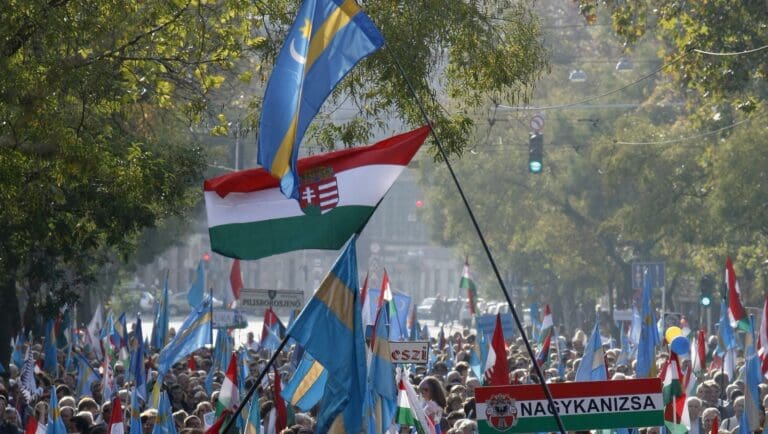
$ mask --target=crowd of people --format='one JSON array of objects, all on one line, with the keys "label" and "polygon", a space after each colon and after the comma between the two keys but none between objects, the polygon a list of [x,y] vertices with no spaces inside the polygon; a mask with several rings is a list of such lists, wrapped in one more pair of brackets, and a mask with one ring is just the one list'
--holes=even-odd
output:
[{"label": "crowd of people", "polygon": [[[166,426],[156,427],[159,420],[172,416],[174,432],[181,434],[203,434],[212,424],[226,370],[215,362],[215,348],[208,346],[198,349],[188,358],[174,364],[156,389],[158,352],[148,350],[144,361],[147,372],[146,396],[135,409],[131,394],[135,385],[129,379],[124,361],[119,358],[109,367],[112,384],[107,386],[112,396],[105,396],[105,381],[93,381],[82,391],[83,367],[67,360],[71,355],[59,348],[56,377],[43,369],[44,348],[39,340],[30,340],[13,349],[27,355],[33,365],[35,391],[31,390],[29,378],[24,377],[25,366],[10,365],[0,381],[0,434],[19,434],[29,430],[31,418],[35,420],[38,431],[49,422],[51,412],[48,408],[54,389],[57,397],[58,412],[68,433],[106,434],[116,397],[121,404],[125,431],[132,434],[130,420],[139,416],[142,434],[169,434]],[[431,336],[430,363],[410,367],[407,377],[418,393],[421,408],[443,434],[470,434],[478,432],[474,390],[484,384],[483,373],[472,368],[472,352],[476,350],[476,331],[470,327],[450,326],[445,334]],[[745,362],[743,349],[737,351],[731,376],[717,362],[718,339],[712,335],[707,342],[707,356],[715,360],[694,380],[697,384],[683,384],[691,393],[687,400],[690,433],[738,433],[744,409],[745,381],[743,369]],[[305,434],[314,432],[317,406],[306,413],[290,407],[282,427],[275,419],[276,403],[274,373],[272,369],[258,385],[254,399],[258,399],[260,433]],[[577,329],[570,340],[560,336],[541,369],[547,383],[574,381],[589,336]],[[506,341],[509,384],[528,384],[540,382],[520,336]],[[240,397],[256,382],[271,356],[269,349],[261,347],[250,332],[248,340],[237,350],[241,356],[244,381]],[[604,356],[607,379],[619,381],[635,377],[634,359],[622,356],[622,348],[612,348],[612,340],[605,340]],[[274,367],[286,383],[296,368],[295,347],[289,347],[275,358]],[[153,405],[150,395],[154,389],[166,392],[171,407],[166,415]],[[75,348],[90,364],[90,368],[103,375],[105,363],[87,348]],[[662,343],[656,354],[657,373],[668,359],[669,351]],[[768,386],[763,382],[759,387],[761,403],[767,404]],[[655,434],[660,427],[640,428],[642,433]],[[401,433],[411,432],[413,426],[394,426]],[[690,369],[690,360],[682,359],[683,373]],[[238,432],[246,431],[244,424],[236,424]]]}]

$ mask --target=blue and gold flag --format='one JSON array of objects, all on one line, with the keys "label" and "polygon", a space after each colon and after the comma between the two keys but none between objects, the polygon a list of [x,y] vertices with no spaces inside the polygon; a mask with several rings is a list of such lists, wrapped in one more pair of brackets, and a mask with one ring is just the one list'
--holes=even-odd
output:
[{"label": "blue and gold flag", "polygon": [[212,314],[211,305],[211,298],[209,294],[197,307],[193,309],[180,328],[173,340],[161,350],[158,362],[158,370],[161,376],[165,374],[173,364],[210,342]]},{"label": "blue and gold flag", "polygon": [[281,180],[281,190],[286,197],[298,198],[298,176],[296,167],[299,145],[308,126],[325,100],[342,78],[361,60],[382,46],[385,40],[373,23],[361,10],[354,0],[305,0],[278,56],[264,95],[262,115],[260,120],[258,142],[258,163],[270,171],[273,176]]},{"label": "blue and gold flag", "polygon": [[365,347],[362,325],[359,294],[355,242],[357,236],[353,236],[322,283],[288,332],[304,349],[312,357],[328,372],[322,402],[317,418],[316,432],[361,432],[363,428],[362,419],[367,377]]}]

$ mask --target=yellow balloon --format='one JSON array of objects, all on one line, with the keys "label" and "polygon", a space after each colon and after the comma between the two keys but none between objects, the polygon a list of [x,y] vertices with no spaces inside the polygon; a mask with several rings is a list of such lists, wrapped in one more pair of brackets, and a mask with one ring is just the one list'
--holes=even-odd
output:
[{"label": "yellow balloon", "polygon": [[667,329],[665,333],[665,338],[667,343],[671,343],[673,339],[677,337],[682,335],[682,329],[676,326],[672,326],[668,328]]}]

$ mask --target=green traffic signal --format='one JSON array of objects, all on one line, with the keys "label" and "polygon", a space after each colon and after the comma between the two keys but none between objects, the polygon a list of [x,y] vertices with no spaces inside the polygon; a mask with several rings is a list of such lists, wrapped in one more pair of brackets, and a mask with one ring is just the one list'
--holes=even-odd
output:
[{"label": "green traffic signal", "polygon": [[543,135],[540,133],[532,133],[529,138],[529,159],[528,164],[529,172],[536,174],[541,173],[543,169]]}]

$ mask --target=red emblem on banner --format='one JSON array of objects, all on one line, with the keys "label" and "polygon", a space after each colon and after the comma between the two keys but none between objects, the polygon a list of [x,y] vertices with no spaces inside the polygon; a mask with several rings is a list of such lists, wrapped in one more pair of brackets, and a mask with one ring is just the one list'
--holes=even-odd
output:
[{"label": "red emblem on banner", "polygon": [[300,205],[303,212],[308,215],[316,215],[323,214],[335,208],[339,201],[339,196],[337,180],[333,171],[329,168],[320,168],[308,173],[302,175],[299,190]]},{"label": "red emblem on banner", "polygon": [[486,402],[486,417],[490,425],[494,428],[500,431],[505,431],[514,426],[517,422],[517,409],[515,404],[515,400],[508,395],[502,394],[498,394],[490,397]]}]

